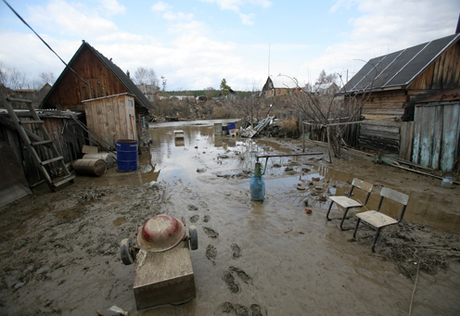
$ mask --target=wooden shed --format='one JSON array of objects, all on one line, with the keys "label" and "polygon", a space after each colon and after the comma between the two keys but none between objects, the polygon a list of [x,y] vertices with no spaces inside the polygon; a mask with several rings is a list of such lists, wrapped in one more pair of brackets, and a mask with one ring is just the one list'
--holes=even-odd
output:
[{"label": "wooden shed", "polygon": [[122,139],[137,139],[136,115],[134,106],[135,102],[134,96],[126,93],[82,101],[84,105],[85,109],[86,120],[88,128],[99,136],[96,140],[94,135],[90,135],[90,142],[97,145],[102,139],[106,144],[110,144],[113,149],[116,149],[117,140]]},{"label": "wooden shed", "polygon": [[460,34],[455,34],[411,47],[372,59],[338,92],[346,98],[351,98],[368,94],[362,109],[362,115],[369,119],[379,119],[368,123],[361,124],[359,139],[359,146],[364,148],[378,150],[385,152],[398,154],[402,158],[409,160],[412,155],[412,143],[414,112],[415,104],[419,101],[444,91],[460,87]]},{"label": "wooden shed", "polygon": [[148,115],[153,106],[145,96],[132,81],[127,74],[123,71],[109,59],[104,56],[88,43],[84,41],[63,71],[49,92],[41,103],[40,108],[45,109],[53,108],[61,110],[77,110],[84,111],[85,107],[82,101],[126,93],[130,94],[134,97],[136,112],[141,115]]}]

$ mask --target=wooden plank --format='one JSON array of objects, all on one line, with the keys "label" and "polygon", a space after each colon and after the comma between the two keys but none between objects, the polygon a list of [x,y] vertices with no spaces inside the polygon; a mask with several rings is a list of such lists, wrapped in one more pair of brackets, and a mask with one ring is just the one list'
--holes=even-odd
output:
[{"label": "wooden plank", "polygon": [[432,155],[431,160],[428,166],[433,169],[438,169],[439,167],[441,152],[442,135],[443,125],[443,114],[444,106],[438,106],[434,108],[435,118],[434,117],[433,127],[432,150]]},{"label": "wooden plank", "polygon": [[442,143],[441,158],[440,166],[441,170],[446,171],[450,171],[453,169],[455,161],[457,157],[459,137],[460,113],[460,102],[451,106],[445,106],[444,110]]},{"label": "wooden plank", "polygon": [[428,167],[430,162],[430,160],[432,153],[432,138],[433,132],[432,127],[432,123],[434,119],[434,114],[435,112],[433,108],[425,107],[427,108],[423,108],[422,126],[421,131],[421,141],[420,146],[421,144],[420,160],[419,164],[423,166]]},{"label": "wooden plank", "polygon": [[412,147],[414,135],[414,122],[402,122],[401,129],[400,147],[400,151],[399,158],[405,159],[406,160],[410,160],[412,153]]}]

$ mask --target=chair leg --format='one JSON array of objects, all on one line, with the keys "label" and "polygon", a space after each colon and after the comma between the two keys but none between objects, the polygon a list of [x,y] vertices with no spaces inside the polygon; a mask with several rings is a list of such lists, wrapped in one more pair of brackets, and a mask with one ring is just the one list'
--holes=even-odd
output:
[{"label": "chair leg", "polygon": [[353,238],[356,239],[356,237],[357,231],[361,220],[362,219],[358,218],[356,226],[354,231]]},{"label": "chair leg", "polygon": [[372,252],[375,252],[374,248],[375,248],[376,243],[380,233],[381,228],[377,228],[377,230],[372,243]]},{"label": "chair leg", "polygon": [[332,220],[329,218],[329,216],[333,203],[335,202],[333,201],[331,201],[331,203],[329,207],[328,211],[326,215],[327,220],[330,221]]},{"label": "chair leg", "polygon": [[349,210],[349,208],[346,208],[341,222],[340,224],[340,228],[343,232],[344,228],[342,227],[345,220],[348,212]]}]

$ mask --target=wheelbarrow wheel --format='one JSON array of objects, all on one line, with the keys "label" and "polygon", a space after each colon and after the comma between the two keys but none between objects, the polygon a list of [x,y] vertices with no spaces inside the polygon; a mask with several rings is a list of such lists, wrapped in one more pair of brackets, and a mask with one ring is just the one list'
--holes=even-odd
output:
[{"label": "wheelbarrow wheel", "polygon": [[189,229],[190,241],[190,246],[191,250],[195,250],[198,249],[198,239],[197,230],[195,225],[191,225]]},{"label": "wheelbarrow wheel", "polygon": [[120,244],[120,253],[123,264],[127,265],[131,265],[134,261],[133,254],[132,256],[131,249],[131,243],[128,237],[127,239],[123,239]]}]

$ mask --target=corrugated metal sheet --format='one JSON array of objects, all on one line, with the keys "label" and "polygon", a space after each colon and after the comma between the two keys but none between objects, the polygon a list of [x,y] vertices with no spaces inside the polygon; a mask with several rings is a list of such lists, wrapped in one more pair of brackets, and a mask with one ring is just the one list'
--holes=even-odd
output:
[{"label": "corrugated metal sheet", "polygon": [[443,52],[460,39],[460,33],[449,36],[418,45],[386,55],[374,58],[368,61],[364,67],[341,89],[340,93],[346,93],[364,91],[374,89],[381,89],[408,85],[411,82]]},{"label": "corrugated metal sheet", "polygon": [[435,169],[440,169],[444,171],[452,171],[459,156],[460,129],[460,103],[458,100],[451,102],[436,102],[416,105],[414,119],[415,123],[412,161],[423,166]]}]

